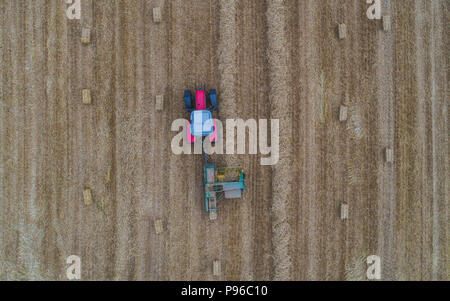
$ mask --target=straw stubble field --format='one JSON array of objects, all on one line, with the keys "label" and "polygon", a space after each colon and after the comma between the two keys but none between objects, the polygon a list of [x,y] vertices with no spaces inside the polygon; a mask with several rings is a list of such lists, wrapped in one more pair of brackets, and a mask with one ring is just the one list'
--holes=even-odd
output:
[{"label": "straw stubble field", "polygon": [[[231,0],[135,0],[131,1],[83,0],[81,20],[67,20],[64,1],[0,1],[0,98],[0,279],[65,279],[66,258],[74,253],[82,259],[82,280],[365,280],[366,255],[380,255],[382,262],[382,280],[449,280],[448,207],[448,48],[448,0],[399,0],[383,3],[383,13],[392,16],[392,32],[382,32],[381,21],[368,21],[365,1]],[[280,119],[280,160],[275,166],[260,166],[261,155],[213,155],[218,164],[243,166],[247,175],[244,198],[220,202],[217,222],[208,221],[202,194],[202,155],[173,155],[169,144],[176,133],[169,131],[173,120],[186,117],[182,101],[183,90],[202,84],[219,90],[219,118]],[[91,27],[91,44],[83,45],[80,41],[82,27]],[[95,204],[87,206],[83,201],[83,190],[90,187]],[[91,88],[92,104],[82,104],[81,90]],[[155,96],[164,93],[164,111],[155,111]],[[339,123],[339,106],[348,106],[349,120]],[[337,24],[347,24],[347,39],[338,40]],[[161,7],[162,23],[152,22],[152,7]],[[385,163],[384,148],[394,148],[394,164]],[[340,204],[349,204],[349,219],[340,220]],[[221,260],[221,276],[213,277],[212,261]],[[162,219],[164,232],[157,236],[153,224],[156,219]]]}]

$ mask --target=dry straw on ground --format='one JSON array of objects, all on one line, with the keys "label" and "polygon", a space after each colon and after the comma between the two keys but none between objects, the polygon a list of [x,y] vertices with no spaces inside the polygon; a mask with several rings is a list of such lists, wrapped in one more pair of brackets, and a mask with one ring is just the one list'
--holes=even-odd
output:
[{"label": "dry straw on ground", "polygon": [[[223,0],[219,2],[220,4],[220,20],[219,25],[220,35],[218,51],[218,68],[220,76],[220,116],[222,120],[229,118],[236,118],[237,113],[236,102],[236,88],[237,58],[236,52],[237,50],[237,35],[236,10],[237,2],[234,0]],[[225,165],[233,165],[237,164],[236,156],[225,156]],[[223,134],[226,135],[226,129],[224,128]]]},{"label": "dry straw on ground", "polygon": [[227,114],[227,113],[232,114],[236,112],[235,101],[236,103],[235,85],[237,69],[236,58],[237,43],[236,30],[236,0],[225,0],[220,2],[220,40],[218,49],[219,65],[218,67],[220,75],[220,91],[222,103],[221,106],[221,112]]},{"label": "dry straw on ground", "polygon": [[[270,88],[271,118],[280,119],[280,131],[289,130],[291,124],[289,98],[288,95],[289,88],[288,83],[288,63],[289,55],[286,47],[287,43],[285,32],[285,3],[281,0],[267,1],[267,10],[266,15],[268,26],[267,39],[268,37],[268,48]],[[280,137],[280,158],[279,163],[273,166],[272,189],[273,193],[272,210],[273,223],[272,226],[272,243],[274,258],[274,280],[289,280],[291,276],[292,261],[289,252],[289,245],[291,230],[288,220],[289,215],[289,204],[291,188],[290,184],[291,144],[290,135],[286,134]]]}]

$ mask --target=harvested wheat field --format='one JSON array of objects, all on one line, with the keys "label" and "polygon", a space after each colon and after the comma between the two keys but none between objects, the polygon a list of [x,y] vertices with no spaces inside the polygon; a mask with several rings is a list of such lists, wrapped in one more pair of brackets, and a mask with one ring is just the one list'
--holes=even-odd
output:
[{"label": "harvested wheat field", "polygon": [[[81,258],[83,280],[366,280],[366,256],[377,255],[381,258],[381,280],[449,280],[449,117],[448,108],[449,0],[383,0],[383,15],[391,15],[391,29],[384,32],[382,20],[368,20],[366,1],[240,0],[81,0],[81,19],[70,20],[65,13],[68,5],[62,0],[1,0],[0,11],[0,280],[66,280],[67,257],[74,254]],[[212,155],[219,166],[241,165],[245,171],[246,191],[241,199],[219,201],[217,221],[209,221],[203,197],[203,155],[173,154],[170,141],[178,133],[170,130],[174,119],[189,117],[183,108],[183,91],[203,85],[218,90],[219,119],[279,119],[279,162],[274,165],[260,165],[261,154]],[[160,6],[161,22],[154,22],[152,10]],[[341,204],[348,205],[348,217],[341,220]],[[339,24],[345,24],[346,34],[339,39]],[[213,276],[214,261],[220,260],[220,267]],[[341,105],[348,111],[340,117]]]}]

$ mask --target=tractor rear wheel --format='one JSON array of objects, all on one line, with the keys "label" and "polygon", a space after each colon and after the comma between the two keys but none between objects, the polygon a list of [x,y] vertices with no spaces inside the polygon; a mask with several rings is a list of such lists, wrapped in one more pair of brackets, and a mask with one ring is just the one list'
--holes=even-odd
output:
[{"label": "tractor rear wheel", "polygon": [[193,109],[192,96],[191,92],[190,90],[186,90],[184,91],[184,95],[185,109],[189,111]]}]

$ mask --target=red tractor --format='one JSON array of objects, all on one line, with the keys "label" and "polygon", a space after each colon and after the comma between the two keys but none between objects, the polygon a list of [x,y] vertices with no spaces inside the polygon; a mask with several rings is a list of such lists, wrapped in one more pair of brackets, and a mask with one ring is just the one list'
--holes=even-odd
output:
[{"label": "red tractor", "polygon": [[209,105],[207,108],[207,97],[205,89],[195,89],[195,107],[192,101],[192,95],[190,90],[185,90],[184,94],[185,108],[190,114],[190,120],[188,123],[188,140],[191,144],[195,142],[196,137],[204,137],[208,136],[211,142],[216,142],[217,138],[217,131],[215,122],[212,115],[212,111],[218,111],[216,92],[216,89],[210,89],[208,97],[209,99]]}]

